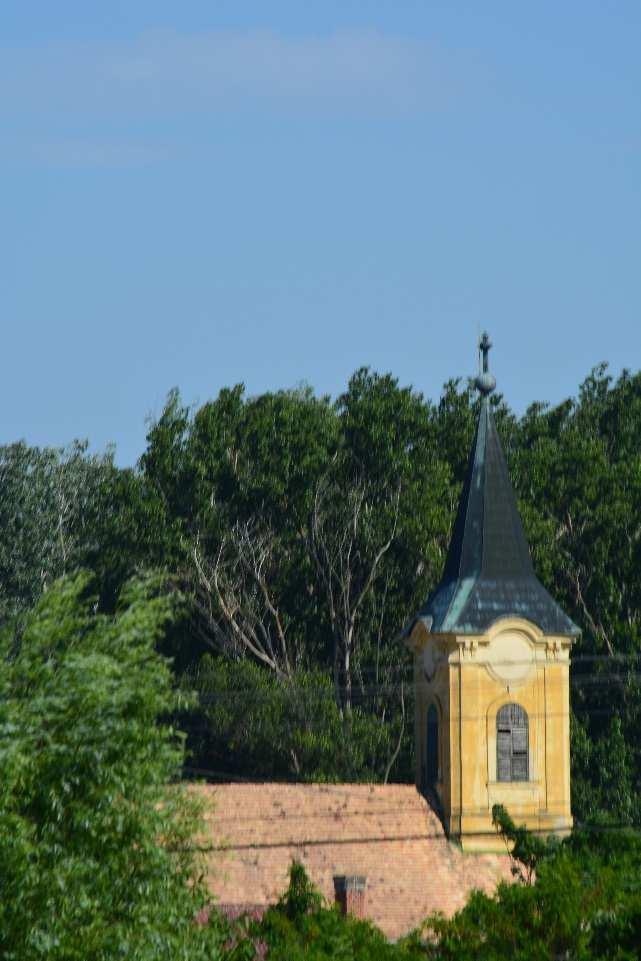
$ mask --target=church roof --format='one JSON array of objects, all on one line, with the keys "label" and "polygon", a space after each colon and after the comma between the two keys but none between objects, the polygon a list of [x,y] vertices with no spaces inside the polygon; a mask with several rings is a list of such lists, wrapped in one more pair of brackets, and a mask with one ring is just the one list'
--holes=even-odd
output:
[{"label": "church roof", "polygon": [[205,803],[205,841],[210,847],[207,863],[207,883],[217,902],[230,917],[249,907],[253,917],[278,900],[287,887],[289,869],[293,860],[301,861],[310,878],[330,904],[335,899],[335,878],[354,875],[365,879],[364,916],[379,926],[388,938],[399,938],[421,923],[428,914],[438,910],[450,915],[463,906],[473,888],[492,893],[498,881],[511,881],[510,860],[505,854],[482,854],[471,858],[448,841],[438,816],[414,785],[246,783],[242,784],[194,785],[189,788]]},{"label": "church roof", "polygon": [[509,616],[522,617],[537,625],[544,633],[574,636],[580,633],[579,629],[563,611],[536,577],[503,452],[490,407],[489,396],[496,383],[487,370],[487,353],[491,344],[485,334],[480,346],[484,354],[484,370],[475,383],[482,396],[479,418],[443,575],[440,583],[417,616],[425,619],[433,633],[482,633],[498,618]]}]

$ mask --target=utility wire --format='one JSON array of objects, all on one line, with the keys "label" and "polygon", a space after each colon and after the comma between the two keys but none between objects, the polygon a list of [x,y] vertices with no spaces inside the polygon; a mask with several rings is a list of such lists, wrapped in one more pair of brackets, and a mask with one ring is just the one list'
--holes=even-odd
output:
[{"label": "utility wire", "polygon": [[[374,806],[369,810],[344,811],[330,808],[313,814],[298,814],[290,812],[283,814],[270,814],[215,816],[215,824],[236,823],[258,821],[297,822],[324,819],[364,817],[389,819],[410,814],[420,816],[431,815],[439,817],[427,798],[425,804],[388,808],[378,808]],[[356,843],[360,844],[430,839],[447,840],[444,829],[440,831],[428,831],[393,836],[314,839],[289,839],[284,841],[268,842],[226,843],[211,849],[222,850],[245,848],[302,847],[325,844],[335,844]],[[237,785],[292,787],[298,788],[321,789],[323,793],[331,793],[354,800],[354,792],[340,786],[315,783],[259,781],[236,779],[217,786],[229,787]],[[574,831],[601,832],[621,831],[641,835],[641,828],[620,821],[608,824],[575,823]],[[468,835],[487,836],[487,830],[464,832]],[[531,833],[550,834],[545,829],[529,831]],[[399,785],[372,785],[380,789]],[[366,783],[353,786],[366,788],[372,786]],[[215,797],[216,785],[211,785],[211,790]],[[224,772],[218,772],[222,778]]]}]

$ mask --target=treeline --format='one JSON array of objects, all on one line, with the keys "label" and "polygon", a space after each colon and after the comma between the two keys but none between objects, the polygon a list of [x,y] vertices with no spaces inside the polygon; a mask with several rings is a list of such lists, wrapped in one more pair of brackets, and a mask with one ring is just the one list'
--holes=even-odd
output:
[{"label": "treeline", "polygon": [[[113,615],[120,591],[132,575],[156,569],[168,574],[165,590],[184,593],[188,600],[162,643],[180,686],[198,691],[199,703],[179,715],[189,748],[184,774],[223,779],[409,780],[413,778],[412,686],[409,659],[396,636],[440,577],[477,418],[475,391],[453,380],[434,404],[389,376],[358,370],[335,403],[306,389],[247,397],[241,385],[226,390],[197,410],[188,409],[175,391],[148,433],[147,448],[135,469],[116,468],[111,451],[97,457],[78,444],[62,451],[11,444],[0,449],[0,620],[19,639],[31,607],[58,577],[81,568],[91,571],[100,611]],[[553,408],[537,402],[518,418],[497,395],[495,413],[539,578],[583,630],[572,674],[573,808],[579,820],[641,821],[641,449],[641,375],[625,373],[614,382],[603,366],[591,371],[575,398]]]}]

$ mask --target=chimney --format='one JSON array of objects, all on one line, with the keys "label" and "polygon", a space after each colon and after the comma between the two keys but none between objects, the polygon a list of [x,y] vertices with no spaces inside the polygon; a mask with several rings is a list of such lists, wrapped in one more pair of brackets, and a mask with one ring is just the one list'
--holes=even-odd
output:
[{"label": "chimney", "polygon": [[342,914],[349,914],[356,918],[361,919],[365,917],[365,902],[366,876],[350,875],[348,876],[334,876],[335,901],[339,906]]}]

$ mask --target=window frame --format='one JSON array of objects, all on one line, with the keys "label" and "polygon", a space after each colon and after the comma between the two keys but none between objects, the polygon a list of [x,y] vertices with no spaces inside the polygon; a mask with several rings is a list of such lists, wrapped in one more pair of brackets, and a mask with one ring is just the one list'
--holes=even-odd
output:
[{"label": "window frame", "polygon": [[529,781],[529,721],[528,714],[522,706],[515,702],[509,702],[500,708],[496,716],[496,781],[503,783],[524,783]]}]

